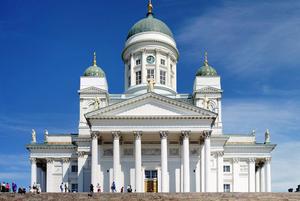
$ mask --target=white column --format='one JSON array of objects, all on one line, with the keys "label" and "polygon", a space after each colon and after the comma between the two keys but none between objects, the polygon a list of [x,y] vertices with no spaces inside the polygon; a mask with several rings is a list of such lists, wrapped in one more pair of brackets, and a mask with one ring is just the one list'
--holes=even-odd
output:
[{"label": "white column", "polygon": [[161,144],[161,192],[169,192],[169,188],[168,173],[168,159],[167,142],[167,138],[168,134],[167,131],[162,131],[160,132]]},{"label": "white column", "polygon": [[97,132],[92,132],[91,135],[92,140],[91,147],[92,151],[91,162],[91,183],[93,184],[94,188],[94,192],[98,191],[97,190],[96,187],[99,180],[97,172],[98,162],[98,137],[99,133]]},{"label": "white column", "polygon": [[239,180],[240,168],[239,159],[237,158],[233,158],[233,192],[237,192],[241,191],[239,189]]},{"label": "white column", "polygon": [[265,164],[262,164],[260,168],[260,192],[266,192],[265,183]]},{"label": "white column", "polygon": [[204,139],[205,149],[204,147],[205,153],[205,192],[211,192],[210,185],[211,185],[210,182],[211,180],[210,175],[211,169],[210,165],[211,161],[210,162],[211,157],[211,153],[210,144],[211,144],[210,139],[211,131],[204,131],[203,133],[205,140]]},{"label": "white column", "polygon": [[260,169],[258,165],[257,168],[257,169],[255,173],[255,192],[260,192]]},{"label": "white column", "polygon": [[130,69],[131,83],[130,87],[134,86],[135,84],[135,75],[134,66],[135,68],[134,56],[132,53],[130,56],[130,62],[131,60],[130,65],[131,68]]},{"label": "white column", "polygon": [[142,85],[143,84],[147,83],[146,63],[146,49],[143,49],[142,52],[141,67]]},{"label": "white column", "polygon": [[183,191],[186,192],[190,192],[190,174],[189,157],[189,138],[190,132],[188,131],[182,131],[183,149],[183,186]]},{"label": "white column", "polygon": [[157,49],[155,49],[155,82],[158,84],[160,84],[160,77],[159,62],[159,50]]},{"label": "white column", "polygon": [[33,184],[37,184],[37,169],[36,158],[30,158],[31,164],[31,186],[32,188]]},{"label": "white column", "polygon": [[223,158],[224,152],[217,152],[217,186],[218,184],[217,188],[217,192],[222,192],[224,191],[223,182],[224,184],[223,179]]},{"label": "white column", "polygon": [[79,151],[78,154],[78,160],[77,158],[78,162],[77,161],[78,169],[78,177],[77,181],[78,185],[78,192],[83,192],[84,190],[84,181],[83,177],[84,173],[83,174],[84,169],[84,165],[86,160],[85,156],[85,152],[81,151]]},{"label": "white column", "polygon": [[179,155],[181,155],[180,160],[180,192],[184,192],[183,188],[184,184],[183,177],[184,179],[183,175],[183,171],[184,157],[183,142],[184,141],[180,140],[180,150],[181,154]]},{"label": "white column", "polygon": [[170,53],[168,53],[167,56],[167,75],[166,80],[167,78],[166,82],[167,80],[167,86],[170,87],[171,87],[171,78],[170,63]]},{"label": "white column", "polygon": [[68,188],[69,186],[69,182],[68,184],[69,180],[69,170],[68,172],[70,164],[70,159],[68,158],[64,158],[63,161],[63,172],[62,179],[63,183],[67,184]]},{"label": "white column", "polygon": [[266,158],[265,163],[265,172],[266,180],[265,178],[266,182],[266,192],[271,192],[271,168],[270,161],[271,163],[271,158]]},{"label": "white column", "polygon": [[[52,171],[53,164],[53,160],[51,158],[47,158],[47,168],[46,172],[47,170],[46,187],[47,192],[55,192],[55,189],[54,191],[52,182],[53,178]],[[56,192],[60,191],[59,190],[59,187],[55,187],[57,188]]]},{"label": "white column", "polygon": [[201,192],[205,192],[205,152],[204,147],[205,149],[204,141],[203,141],[200,146],[200,157],[201,163],[200,174],[201,188]]},{"label": "white column", "polygon": [[141,142],[142,132],[140,131],[136,131],[135,133],[134,131],[135,141],[135,187],[136,192],[143,192],[142,185],[142,170],[141,163],[142,165],[141,150]]},{"label": "white column", "polygon": [[120,136],[120,132],[118,131],[114,132],[112,132],[113,140],[113,180],[115,183],[117,192],[121,187],[120,184],[120,141],[119,143]]},{"label": "white column", "polygon": [[256,178],[255,171],[255,158],[249,158],[248,165],[248,191],[251,192],[255,192],[255,176]]}]

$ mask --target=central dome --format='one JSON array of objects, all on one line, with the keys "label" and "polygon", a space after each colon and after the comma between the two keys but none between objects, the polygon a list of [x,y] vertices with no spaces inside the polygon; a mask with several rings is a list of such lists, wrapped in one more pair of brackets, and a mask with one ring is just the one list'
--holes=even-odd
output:
[{"label": "central dome", "polygon": [[173,36],[172,32],[168,26],[163,22],[160,20],[155,18],[152,13],[148,13],[146,18],[142,19],[135,24],[133,26],[129,31],[127,38],[128,39],[132,36],[139,33],[146,32],[159,32],[167,35],[173,38]]}]

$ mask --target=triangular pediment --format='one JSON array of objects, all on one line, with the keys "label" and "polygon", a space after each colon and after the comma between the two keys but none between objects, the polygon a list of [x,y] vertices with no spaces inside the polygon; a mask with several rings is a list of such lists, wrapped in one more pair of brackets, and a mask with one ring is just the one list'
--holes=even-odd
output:
[{"label": "triangular pediment", "polygon": [[93,86],[89,87],[87,87],[80,90],[78,92],[82,94],[88,94],[103,93],[107,93],[107,91]]},{"label": "triangular pediment", "polygon": [[122,102],[111,105],[86,114],[86,118],[96,118],[108,116],[111,117],[148,117],[171,116],[177,117],[184,116],[190,116],[210,118],[216,118],[217,114],[208,110],[202,108],[196,107],[187,103],[182,102],[154,93],[147,93]]}]

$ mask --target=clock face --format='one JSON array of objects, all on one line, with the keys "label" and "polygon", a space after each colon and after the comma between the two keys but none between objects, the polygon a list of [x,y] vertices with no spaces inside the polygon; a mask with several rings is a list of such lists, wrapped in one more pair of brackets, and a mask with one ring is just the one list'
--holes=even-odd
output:
[{"label": "clock face", "polygon": [[148,63],[151,64],[153,64],[155,62],[155,58],[153,56],[149,56],[146,58]]}]

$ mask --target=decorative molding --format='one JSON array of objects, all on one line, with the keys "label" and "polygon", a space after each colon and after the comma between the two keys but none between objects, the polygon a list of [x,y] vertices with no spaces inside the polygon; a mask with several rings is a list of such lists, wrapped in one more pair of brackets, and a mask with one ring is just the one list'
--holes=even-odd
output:
[{"label": "decorative molding", "polygon": [[142,135],[142,131],[134,131],[133,134],[134,132],[134,136],[136,140],[139,139],[141,139]]},{"label": "decorative molding", "polygon": [[112,131],[112,135],[113,139],[119,140],[121,136],[121,132],[119,131]]},{"label": "decorative molding", "polygon": [[160,138],[163,139],[167,138],[168,136],[168,131],[161,131],[159,132],[160,134]]}]

